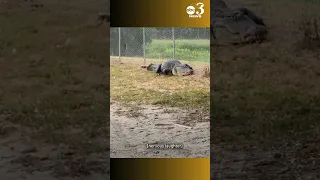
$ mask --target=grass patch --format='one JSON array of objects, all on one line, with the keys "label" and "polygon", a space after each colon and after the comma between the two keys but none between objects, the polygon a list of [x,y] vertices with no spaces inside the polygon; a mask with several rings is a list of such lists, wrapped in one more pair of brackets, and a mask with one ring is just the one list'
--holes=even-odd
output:
[{"label": "grass patch", "polygon": [[[270,47],[244,47],[236,50],[226,49],[215,49],[226,55],[220,61],[212,60],[217,71],[213,71],[215,82],[213,89],[211,116],[215,133],[213,135],[212,141],[215,143],[223,142],[242,143],[255,143],[255,144],[280,142],[285,141],[294,141],[302,138],[303,134],[309,133],[309,137],[318,137],[320,133],[320,103],[318,66],[314,60],[305,61],[303,56],[298,57],[288,51],[279,52],[274,50]],[[266,58],[261,58],[262,52],[269,52]],[[226,54],[231,51],[235,52],[232,54]],[[309,66],[313,63],[313,67]]]},{"label": "grass patch", "polygon": [[[211,115],[212,123],[212,144],[226,143],[233,144],[253,144],[257,146],[264,145],[269,149],[272,145],[285,147],[290,143],[299,143],[304,144],[311,139],[318,139],[320,132],[320,125],[319,121],[320,113],[320,100],[319,52],[319,47],[314,44],[317,39],[318,30],[316,21],[319,16],[319,3],[314,3],[275,1],[269,1],[249,7],[265,20],[269,29],[268,40],[264,43],[245,46],[229,47],[216,47],[212,49],[212,64],[215,69],[213,73],[214,80]],[[305,48],[305,42],[312,46],[312,48]],[[292,17],[290,22],[285,20]],[[283,13],[279,17],[279,12]]]},{"label": "grass patch", "polygon": [[[293,93],[291,89],[287,89],[282,92],[270,89],[267,92],[263,90],[256,90],[261,92],[260,93],[251,95],[247,94],[242,96],[235,96],[229,99],[218,96],[215,98],[217,99],[214,104],[212,118],[219,123],[215,125],[221,128],[219,131],[222,135],[220,140],[234,142],[245,141],[247,142],[252,141],[257,143],[262,141],[275,140],[281,141],[283,137],[294,137],[305,131],[309,131],[315,127],[319,127],[320,109],[319,97],[309,97],[303,94]],[[232,134],[230,131],[232,128]]]},{"label": "grass patch", "polygon": [[[0,101],[0,113],[10,114],[6,120],[30,127],[36,130],[41,130],[48,135],[40,137],[53,137],[56,131],[62,131],[68,127],[76,127],[82,129],[83,136],[89,137],[94,131],[101,132],[100,136],[108,136],[107,122],[109,106],[105,104],[108,93],[108,86],[105,81],[109,76],[106,71],[108,62],[104,60],[107,56],[108,43],[104,38],[109,28],[93,28],[97,14],[103,2],[91,3],[82,6],[77,3],[70,3],[78,5],[71,7],[69,3],[46,1],[43,8],[32,11],[22,2],[17,5],[13,1],[11,10],[0,7],[1,18],[0,57]],[[89,38],[88,34],[95,34]],[[64,136],[71,136],[67,132]],[[58,141],[64,141],[63,137]]]},{"label": "grass patch", "polygon": [[[175,40],[176,44],[175,58],[182,60],[195,61],[210,62],[210,40]],[[169,59],[167,58],[172,58],[173,50],[173,41],[171,40],[153,40],[151,44],[147,45],[146,51],[148,59],[149,58],[157,58],[161,59],[164,58]]]},{"label": "grass patch", "polygon": [[137,66],[126,63],[124,64],[111,64],[110,69],[111,76],[110,77],[110,86],[112,87],[110,93],[112,99],[128,103],[135,102],[157,105],[164,105],[174,107],[209,107],[210,103],[210,81],[207,77],[202,79],[196,76],[177,77],[175,76],[158,76],[153,73],[140,68]]}]

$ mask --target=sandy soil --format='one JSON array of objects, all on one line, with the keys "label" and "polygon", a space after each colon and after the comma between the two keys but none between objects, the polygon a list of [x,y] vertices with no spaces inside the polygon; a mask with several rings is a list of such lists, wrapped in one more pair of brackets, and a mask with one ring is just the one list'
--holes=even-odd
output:
[{"label": "sandy soil", "polygon": [[1,179],[8,180],[76,180],[80,179],[83,180],[92,179],[99,180],[103,180],[107,179],[107,175],[105,171],[105,167],[108,163],[108,159],[105,155],[105,153],[93,153],[87,154],[87,157],[76,154],[73,148],[61,144],[57,146],[48,144],[44,141],[37,141],[32,137],[33,131],[25,127],[15,125],[7,121],[5,115],[0,115],[0,171]]},{"label": "sandy soil", "polygon": [[[195,110],[190,112],[185,110],[152,106],[139,106],[134,108],[134,109],[124,106],[117,102],[112,102],[110,108],[110,142],[111,158],[165,158],[204,157],[209,157],[210,151],[210,130],[209,115],[204,115],[199,111]],[[162,145],[175,145],[175,147],[165,149]],[[147,148],[147,144],[160,145],[157,147],[153,147]]]},{"label": "sandy soil", "polygon": [[307,140],[303,142],[296,142],[293,144],[286,143],[278,144],[275,143],[268,148],[262,148],[258,146],[246,145],[242,144],[236,145],[217,144],[211,148],[211,179],[228,180],[252,180],[260,179],[267,180],[284,180],[291,179],[316,180],[320,179],[320,174],[318,170],[320,166],[319,155],[316,150],[319,149],[319,139],[315,140]]}]

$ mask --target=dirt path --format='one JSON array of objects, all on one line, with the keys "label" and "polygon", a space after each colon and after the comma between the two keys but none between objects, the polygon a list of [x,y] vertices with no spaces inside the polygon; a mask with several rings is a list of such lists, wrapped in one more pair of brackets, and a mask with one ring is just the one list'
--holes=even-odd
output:
[{"label": "dirt path", "polygon": [[246,145],[214,145],[211,149],[211,179],[220,180],[254,180],[258,179],[269,180],[299,179],[308,180],[315,180],[320,179],[320,174],[319,170],[320,164],[320,156],[318,152],[320,139],[319,138],[315,140],[299,141],[289,145],[284,143],[276,145],[274,144],[264,148],[258,146]]},{"label": "dirt path", "polygon": [[[200,116],[201,112],[196,111],[192,112],[188,112],[184,110],[151,106],[143,106],[135,107],[134,109],[125,107],[117,102],[111,102],[110,115],[111,120],[110,127],[110,140],[111,158],[123,158],[164,157],[209,157],[210,152],[209,115]],[[176,145],[175,148],[169,149],[164,149],[160,146],[165,144],[170,145]],[[157,147],[147,148],[147,144],[155,144],[160,145]]]},{"label": "dirt path", "polygon": [[79,154],[69,146],[61,144],[57,145],[53,145],[48,143],[39,141],[32,138],[32,131],[28,128],[19,126],[7,121],[6,120],[6,116],[0,115],[0,171],[1,179],[8,180],[81,180],[88,180],[90,179],[103,180],[107,179],[107,174],[103,171],[106,169],[105,164],[108,164],[107,157],[103,157],[103,154],[95,153],[89,154],[85,157]]}]

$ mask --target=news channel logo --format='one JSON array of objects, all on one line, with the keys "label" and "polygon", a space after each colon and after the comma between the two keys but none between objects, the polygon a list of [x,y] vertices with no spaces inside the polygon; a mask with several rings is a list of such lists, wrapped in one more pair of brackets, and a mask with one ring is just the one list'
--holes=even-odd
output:
[{"label": "news channel logo", "polygon": [[204,14],[204,4],[201,2],[197,2],[199,3],[195,3],[190,5],[186,8],[186,11],[189,16],[189,18],[201,18],[202,14]]}]

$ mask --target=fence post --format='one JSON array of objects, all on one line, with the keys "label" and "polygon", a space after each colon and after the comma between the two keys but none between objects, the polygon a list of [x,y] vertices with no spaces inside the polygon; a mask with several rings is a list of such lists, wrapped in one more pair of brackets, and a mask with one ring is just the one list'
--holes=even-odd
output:
[{"label": "fence post", "polygon": [[172,32],[173,44],[173,59],[175,59],[175,32],[174,28],[172,28]]},{"label": "fence post", "polygon": [[144,62],[144,66],[146,63],[146,54],[145,49],[146,51],[145,37],[145,27],[143,27],[143,54]]},{"label": "fence post", "polygon": [[120,27],[118,28],[119,32],[119,45],[118,43],[119,47],[118,46],[119,49],[119,59],[120,61],[121,51],[121,28]]}]

